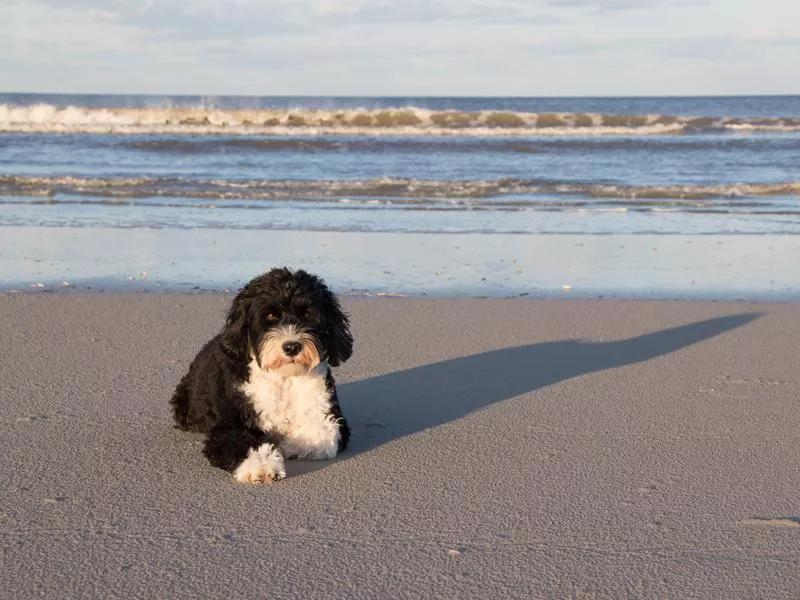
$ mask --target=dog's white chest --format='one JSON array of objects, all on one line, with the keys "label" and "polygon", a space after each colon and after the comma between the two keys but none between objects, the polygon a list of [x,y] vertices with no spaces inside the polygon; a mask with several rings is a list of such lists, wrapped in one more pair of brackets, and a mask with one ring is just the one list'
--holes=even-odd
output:
[{"label": "dog's white chest", "polygon": [[287,377],[273,371],[263,371],[254,360],[250,365],[250,377],[241,387],[242,392],[248,397],[258,418],[259,427],[266,432],[274,432],[286,437],[298,436],[313,429],[317,429],[327,421],[331,406],[330,393],[325,384],[325,369],[312,371],[310,374]]}]

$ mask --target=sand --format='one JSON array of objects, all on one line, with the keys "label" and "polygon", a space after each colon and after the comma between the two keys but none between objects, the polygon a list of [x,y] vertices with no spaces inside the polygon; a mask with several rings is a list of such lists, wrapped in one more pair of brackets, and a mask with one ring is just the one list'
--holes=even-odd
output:
[{"label": "sand", "polygon": [[199,345],[218,329],[230,296],[218,295],[0,295],[0,587],[3,598],[532,598],[797,598],[800,593],[800,356],[800,304],[611,301],[346,299],[356,338],[355,357],[336,372],[343,408],[354,430],[352,449],[335,462],[289,462],[289,479],[260,487],[236,484],[228,474],[208,467],[200,453],[201,437],[172,429],[166,402]]}]

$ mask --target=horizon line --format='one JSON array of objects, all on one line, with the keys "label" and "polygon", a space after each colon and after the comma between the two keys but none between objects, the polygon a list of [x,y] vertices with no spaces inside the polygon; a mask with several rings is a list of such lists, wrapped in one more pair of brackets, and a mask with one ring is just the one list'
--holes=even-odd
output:
[{"label": "horizon line", "polygon": [[193,97],[260,98],[323,98],[356,99],[399,99],[403,98],[454,99],[651,99],[715,98],[770,97],[798,97],[800,93],[755,93],[685,94],[663,95],[659,94],[585,95],[469,95],[457,94],[453,95],[433,94],[381,94],[377,95],[359,94],[282,94],[174,93],[136,92],[42,92],[20,91],[0,91],[0,96],[23,95],[56,96],[131,96],[154,97]]}]

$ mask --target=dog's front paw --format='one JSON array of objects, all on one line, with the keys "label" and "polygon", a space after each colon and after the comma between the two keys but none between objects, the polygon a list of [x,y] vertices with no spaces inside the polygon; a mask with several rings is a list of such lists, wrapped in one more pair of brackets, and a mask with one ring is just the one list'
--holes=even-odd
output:
[{"label": "dog's front paw", "polygon": [[286,476],[283,457],[278,449],[272,444],[266,443],[256,448],[250,448],[247,456],[234,472],[234,478],[240,483],[267,483],[285,478]]}]

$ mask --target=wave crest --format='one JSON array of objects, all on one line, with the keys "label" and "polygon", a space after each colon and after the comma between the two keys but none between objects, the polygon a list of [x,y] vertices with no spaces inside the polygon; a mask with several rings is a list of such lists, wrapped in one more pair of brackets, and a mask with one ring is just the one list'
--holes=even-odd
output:
[{"label": "wave crest", "polygon": [[532,196],[546,196],[623,201],[629,204],[678,205],[685,203],[696,205],[704,201],[727,200],[737,201],[741,198],[789,196],[800,196],[800,181],[769,183],[747,183],[706,185],[628,186],[540,179],[454,180],[431,180],[392,178],[360,180],[259,180],[241,181],[219,180],[197,180],[178,178],[112,178],[13,176],[0,176],[0,196],[29,196],[50,197],[68,195],[87,197],[124,198],[168,197],[225,200],[301,200],[346,202],[350,199],[385,199],[394,204],[423,204],[426,199],[475,206],[484,204],[495,208],[532,205]]},{"label": "wave crest", "polygon": [[61,132],[133,134],[150,133],[177,134],[204,134],[351,135],[625,135],[632,134],[651,135],[710,130],[800,132],[800,118],[758,118],[754,119],[657,115],[620,115],[593,113],[536,113],[501,111],[437,111],[421,108],[324,110],[304,109],[226,109],[203,107],[119,108],[91,108],[79,106],[60,107],[49,104],[24,105],[0,104],[0,132],[57,133]]}]

